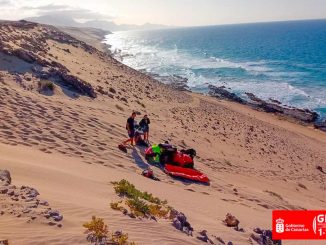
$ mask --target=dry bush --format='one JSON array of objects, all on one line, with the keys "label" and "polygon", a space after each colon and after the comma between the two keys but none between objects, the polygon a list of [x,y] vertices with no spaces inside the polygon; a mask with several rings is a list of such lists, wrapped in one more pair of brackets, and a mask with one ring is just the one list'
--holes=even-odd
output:
[{"label": "dry bush", "polygon": [[91,242],[92,244],[99,245],[137,245],[133,242],[129,242],[128,239],[128,234],[124,233],[121,231],[117,231],[114,233],[109,233],[108,227],[101,218],[96,218],[96,216],[93,216],[91,221],[87,223],[86,223],[82,226],[87,229],[85,232],[87,235],[87,241]]},{"label": "dry bush", "polygon": [[38,82],[38,89],[40,92],[45,91],[49,91],[53,92],[55,88],[55,86],[53,82],[45,80],[42,80]]}]

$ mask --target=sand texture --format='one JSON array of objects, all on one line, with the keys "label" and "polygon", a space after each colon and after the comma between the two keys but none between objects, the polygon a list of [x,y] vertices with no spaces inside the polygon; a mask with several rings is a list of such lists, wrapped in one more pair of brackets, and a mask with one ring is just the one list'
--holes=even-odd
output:
[{"label": "sand texture", "polygon": [[[273,209],[326,209],[326,133],[287,121],[277,116],[253,110],[245,106],[194,93],[178,91],[160,83],[120,63],[98,49],[102,46],[84,30],[80,31],[83,40],[93,40],[86,43],[97,43],[96,48],[76,39],[80,33],[74,29],[74,38],[53,27],[20,22],[0,22],[0,169],[9,169],[12,179],[11,185],[33,187],[39,192],[39,201],[46,200],[52,210],[58,210],[64,219],[50,226],[44,215],[43,206],[39,204],[33,212],[34,220],[27,215],[17,216],[27,204],[20,196],[17,202],[6,194],[0,194],[0,210],[5,211],[0,217],[0,238],[7,239],[12,245],[45,244],[87,244],[82,224],[90,220],[93,214],[103,218],[111,230],[122,230],[128,233],[130,239],[138,244],[200,244],[204,243],[175,229],[167,219],[160,221],[132,219],[110,208],[110,202],[118,199],[111,182],[126,179],[140,189],[168,201],[170,205],[186,214],[195,231],[207,230],[210,235],[222,238],[225,243],[232,241],[234,245],[250,244],[250,236],[254,228],[271,229],[271,213]],[[167,175],[159,167],[153,167],[154,172],[162,181],[158,182],[145,178],[139,173],[149,165],[144,158],[144,147],[128,147],[128,153],[120,152],[117,147],[126,137],[125,122],[133,110],[142,113],[135,118],[139,122],[143,114],[148,114],[151,120],[150,141],[155,144],[167,140],[180,148],[196,148],[195,166],[208,175],[211,181],[210,186],[175,179]],[[222,222],[227,213],[232,213],[239,220],[244,232],[235,231]],[[324,242],[287,241],[282,244],[324,244]]]}]

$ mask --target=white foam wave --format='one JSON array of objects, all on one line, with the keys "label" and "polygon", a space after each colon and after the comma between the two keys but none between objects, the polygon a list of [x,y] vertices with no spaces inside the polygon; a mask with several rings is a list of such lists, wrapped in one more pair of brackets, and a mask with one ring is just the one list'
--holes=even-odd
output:
[{"label": "white foam wave", "polygon": [[[112,45],[111,50],[120,49],[122,55],[130,54],[124,58],[123,63],[137,69],[142,69],[165,76],[173,74],[188,78],[188,85],[194,89],[200,89],[207,88],[207,84],[212,84],[218,86],[225,86],[240,94],[247,92],[251,92],[263,99],[267,99],[272,98],[280,101],[285,104],[303,108],[317,108],[326,107],[326,88],[314,87],[301,88],[290,84],[290,82],[305,74],[304,72],[287,72],[273,68],[275,64],[272,62],[262,60],[254,62],[250,61],[246,62],[242,61],[233,61],[216,57],[207,57],[195,56],[179,49],[176,44],[170,49],[163,49],[157,44],[149,44],[144,40],[140,40],[129,35],[126,38],[125,34],[117,35],[109,35],[107,42]],[[249,74],[249,78],[240,79],[242,77],[233,76],[225,77],[219,76],[213,72],[207,74],[203,72],[195,72],[201,69],[203,70],[208,69],[217,70],[226,68],[237,70]],[[254,77],[264,76],[270,79],[260,80]]]}]

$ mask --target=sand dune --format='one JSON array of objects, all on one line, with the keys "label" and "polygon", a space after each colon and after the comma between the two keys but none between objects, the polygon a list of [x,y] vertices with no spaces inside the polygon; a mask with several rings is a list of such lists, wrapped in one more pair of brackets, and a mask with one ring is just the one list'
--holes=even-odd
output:
[{"label": "sand dune", "polygon": [[[111,209],[109,204],[117,198],[110,182],[127,179],[142,190],[150,192],[162,199],[167,199],[172,206],[185,213],[196,230],[204,230],[234,244],[249,244],[249,238],[254,228],[271,229],[271,210],[276,209],[324,209],[326,204],[325,174],[318,170],[317,165],[326,170],[326,134],[307,127],[283,120],[276,116],[252,110],[244,106],[194,93],[177,91],[121,64],[105,54],[48,26],[7,23],[0,25],[0,132],[0,169],[9,169],[15,186],[27,185],[36,188],[44,199],[63,214],[63,227],[52,227],[38,219],[30,223],[7,213],[0,217],[0,236],[9,239],[12,244],[87,244],[82,224],[95,215],[103,218],[113,230],[121,229],[129,234],[130,239],[140,244],[203,244],[198,240],[175,230],[168,221],[154,221],[130,219]],[[174,179],[166,175],[158,168],[153,169],[162,182],[154,182],[141,176],[141,171],[148,166],[143,156],[143,148],[129,148],[127,155],[117,149],[117,145],[126,138],[125,120],[133,110],[148,114],[152,121],[150,139],[153,143],[168,140],[181,148],[191,147],[197,150],[196,166],[211,178],[211,186],[206,186]],[[39,70],[50,71],[53,61],[58,63],[55,69],[67,70],[69,75],[77,77],[80,83],[89,84],[96,94],[96,98],[90,97],[57,76],[41,78]],[[245,232],[238,232],[225,226],[222,221],[229,212],[236,216]],[[51,64],[43,67],[39,61],[29,62],[13,51],[20,48],[30,51],[44,62]],[[53,91],[40,91],[38,83],[45,80],[54,84]],[[282,244],[324,244],[320,242],[289,241]]]}]

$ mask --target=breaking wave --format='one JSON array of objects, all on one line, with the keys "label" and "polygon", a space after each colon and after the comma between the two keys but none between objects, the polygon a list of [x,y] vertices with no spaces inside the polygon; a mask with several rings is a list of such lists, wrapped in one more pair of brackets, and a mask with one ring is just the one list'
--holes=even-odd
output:
[{"label": "breaking wave", "polygon": [[[275,99],[280,101],[284,104],[302,108],[316,109],[322,112],[326,105],[326,78],[326,74],[321,72],[325,64],[318,65],[301,63],[288,59],[267,59],[258,54],[256,58],[250,53],[247,58],[243,53],[229,55],[230,49],[227,45],[223,50],[215,51],[221,47],[210,44],[208,48],[186,43],[187,39],[182,39],[182,31],[179,39],[175,38],[177,31],[173,32],[174,36],[162,32],[122,32],[108,35],[106,42],[111,45],[111,52],[125,64],[139,70],[143,70],[163,76],[177,75],[188,79],[188,86],[195,91],[206,91],[208,84],[227,87],[241,96],[245,92],[251,92],[263,99]],[[247,52],[244,46],[242,52]],[[323,76],[316,77],[317,73]],[[235,50],[240,48],[234,47]]]}]

